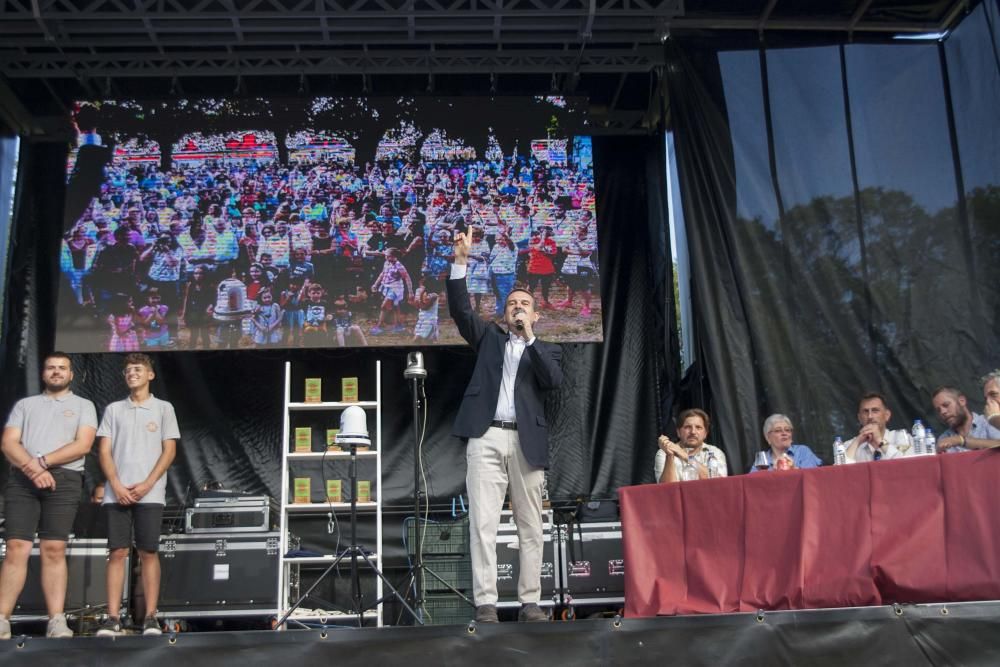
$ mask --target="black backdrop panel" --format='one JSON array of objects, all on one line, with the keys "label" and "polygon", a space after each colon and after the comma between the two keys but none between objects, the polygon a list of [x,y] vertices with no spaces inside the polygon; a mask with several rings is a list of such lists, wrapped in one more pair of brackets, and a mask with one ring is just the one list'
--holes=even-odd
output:
[{"label": "black backdrop panel", "polygon": [[698,359],[693,386],[710,385],[712,398],[703,402],[714,418],[713,442],[725,446],[731,469],[743,473],[762,444],[760,424],[772,412],[788,413],[796,424],[796,441],[808,444],[828,460],[833,435],[852,437],[857,431],[857,400],[868,390],[885,393],[894,416],[890,428],[906,428],[918,417],[941,431],[930,402],[934,387],[948,382],[965,391],[974,410],[982,410],[982,390],[977,378],[1000,362],[1000,341],[996,324],[1000,293],[995,270],[1000,231],[997,221],[1000,181],[996,158],[1000,124],[995,111],[1000,78],[995,49],[994,3],[985,3],[968,17],[945,44],[815,46],[784,49],[778,36],[761,45],[671,43],[668,47],[671,108],[690,251]]}]

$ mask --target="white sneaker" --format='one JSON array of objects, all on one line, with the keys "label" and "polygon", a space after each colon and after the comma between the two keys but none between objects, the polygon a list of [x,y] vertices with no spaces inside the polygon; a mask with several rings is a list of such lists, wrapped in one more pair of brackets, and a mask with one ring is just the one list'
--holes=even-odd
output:
[{"label": "white sneaker", "polygon": [[12,635],[10,621],[4,617],[0,617],[0,640],[10,639]]},{"label": "white sneaker", "polygon": [[143,624],[142,634],[145,636],[158,635],[162,635],[162,630],[155,614],[146,617]]},{"label": "white sneaker", "polygon": [[46,632],[46,637],[51,638],[72,638],[74,633],[69,628],[64,614],[57,614],[49,619]]},{"label": "white sneaker", "polygon": [[107,616],[100,624],[95,634],[99,637],[113,637],[123,634],[120,619],[115,617]]}]

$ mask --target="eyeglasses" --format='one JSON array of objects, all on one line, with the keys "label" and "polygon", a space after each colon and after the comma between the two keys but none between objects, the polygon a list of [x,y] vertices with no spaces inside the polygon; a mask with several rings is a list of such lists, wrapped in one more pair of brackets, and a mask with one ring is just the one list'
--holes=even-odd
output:
[{"label": "eyeglasses", "polygon": [[769,433],[788,434],[793,433],[793,428],[776,428],[769,431]]}]

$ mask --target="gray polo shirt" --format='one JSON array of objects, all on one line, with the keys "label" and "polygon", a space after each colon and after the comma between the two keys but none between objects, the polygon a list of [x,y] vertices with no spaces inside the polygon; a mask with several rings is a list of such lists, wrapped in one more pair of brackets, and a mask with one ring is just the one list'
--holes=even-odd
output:
[{"label": "gray polo shirt", "polygon": [[[144,481],[153,469],[162,452],[162,441],[181,438],[172,405],[151,395],[143,404],[135,404],[130,397],[108,405],[104,413],[97,437],[110,437],[112,456],[119,479],[126,486]],[[166,474],[164,474],[140,502],[144,504],[165,504]],[[106,485],[103,504],[117,504],[118,500],[110,486]]]},{"label": "gray polo shirt", "polygon": [[[61,397],[54,398],[44,393],[19,400],[11,411],[6,423],[7,428],[18,428],[21,432],[21,442],[30,455],[36,457],[51,453],[76,439],[77,432],[80,427],[97,427],[96,411],[93,402],[70,392]],[[68,469],[78,471],[84,471],[84,458],[82,457],[59,466]]]}]

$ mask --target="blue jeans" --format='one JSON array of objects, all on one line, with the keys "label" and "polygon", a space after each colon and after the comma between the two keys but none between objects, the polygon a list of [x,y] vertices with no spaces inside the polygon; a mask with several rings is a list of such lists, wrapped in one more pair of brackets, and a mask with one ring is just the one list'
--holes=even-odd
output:
[{"label": "blue jeans", "polygon": [[501,274],[491,273],[493,291],[496,297],[496,315],[501,316],[504,311],[504,306],[506,298],[513,289],[515,282],[515,273],[509,273]]}]

